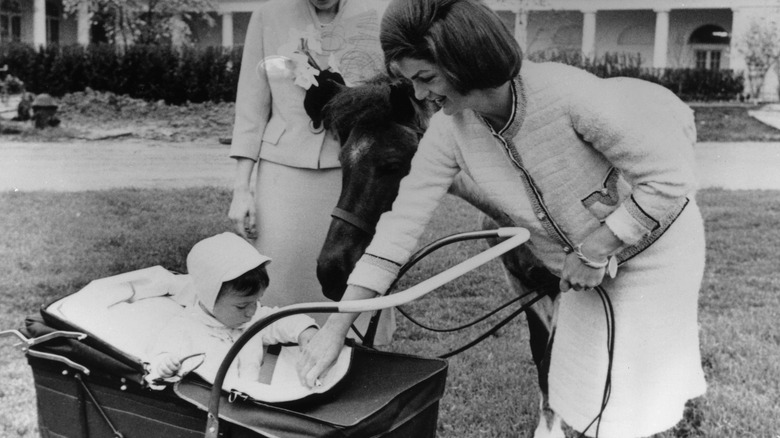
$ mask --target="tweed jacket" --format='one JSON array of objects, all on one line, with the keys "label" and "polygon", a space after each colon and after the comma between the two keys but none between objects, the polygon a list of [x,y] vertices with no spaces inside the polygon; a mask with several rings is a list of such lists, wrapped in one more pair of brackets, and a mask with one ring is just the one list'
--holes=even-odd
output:
[{"label": "tweed jacket", "polygon": [[314,130],[303,106],[305,89],[295,83],[294,62],[282,48],[297,43],[296,35],[309,31],[318,34],[323,54],[312,53],[321,67],[327,69],[331,55],[338,64],[338,68],[348,83],[357,84],[384,70],[383,57],[378,37],[380,19],[386,4],[376,0],[342,0],[338,14],[332,23],[321,25],[318,21],[313,7],[308,0],[272,0],[264,4],[252,14],[247,32],[236,98],[236,112],[230,156],[269,160],[287,166],[316,169],[339,167],[338,157],[339,141],[322,130]]},{"label": "tweed jacket", "polygon": [[582,70],[556,63],[536,64],[525,60],[519,76],[512,83],[514,111],[506,126],[497,133],[476,112],[466,110],[449,117],[440,112],[435,114],[412,162],[410,174],[402,181],[398,197],[391,210],[381,217],[375,237],[348,281],[383,293],[395,277],[401,264],[408,259],[437,205],[458,172],[463,171],[485,192],[490,200],[518,224],[531,230],[531,250],[553,273],[560,274],[566,254],[604,223],[624,244],[617,258],[623,263],[639,253],[661,235],[681,212],[695,188],[693,145],[695,141],[695,126],[691,109],[665,88],[640,80],[624,78],[600,79]]}]

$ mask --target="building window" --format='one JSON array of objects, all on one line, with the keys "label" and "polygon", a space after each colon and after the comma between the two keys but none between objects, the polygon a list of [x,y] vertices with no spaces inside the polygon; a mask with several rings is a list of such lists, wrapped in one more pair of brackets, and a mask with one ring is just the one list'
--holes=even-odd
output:
[{"label": "building window", "polygon": [[46,16],[47,44],[58,44],[60,41],[60,25],[62,14],[61,6],[58,2],[50,1],[46,1]]},{"label": "building window", "polygon": [[730,42],[730,34],[726,30],[719,26],[713,25],[705,25],[696,29],[691,35],[688,41],[694,55],[695,69],[701,69],[716,70],[721,68],[722,54],[728,49]]},{"label": "building window", "polygon": [[21,25],[22,15],[20,3],[18,0],[0,0],[0,43],[17,42],[21,41]]},{"label": "building window", "polygon": [[720,69],[721,54],[721,50],[695,50],[695,69],[702,69],[715,70]]}]

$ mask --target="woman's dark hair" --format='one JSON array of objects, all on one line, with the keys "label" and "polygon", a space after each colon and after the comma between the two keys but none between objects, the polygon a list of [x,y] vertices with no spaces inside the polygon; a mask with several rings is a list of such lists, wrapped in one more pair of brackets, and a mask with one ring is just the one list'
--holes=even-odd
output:
[{"label": "woman's dark hair", "polygon": [[229,290],[235,295],[243,297],[252,295],[263,289],[268,287],[270,280],[264,264],[248,271],[240,276],[232,280],[224,282],[221,287],[216,300],[218,300]]},{"label": "woman's dark hair", "polygon": [[427,61],[437,66],[448,81],[459,92],[464,94],[471,90],[494,88],[514,78],[519,72],[522,62],[522,51],[513,36],[495,12],[478,0],[392,0],[383,17],[381,25],[380,40],[388,70],[392,72],[391,65],[405,58]]}]

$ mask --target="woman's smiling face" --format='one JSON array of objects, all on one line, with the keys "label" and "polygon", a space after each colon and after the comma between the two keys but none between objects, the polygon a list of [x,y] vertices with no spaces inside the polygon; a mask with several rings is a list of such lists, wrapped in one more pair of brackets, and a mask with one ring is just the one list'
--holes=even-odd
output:
[{"label": "woman's smiling face", "polygon": [[402,58],[394,64],[396,71],[407,79],[411,80],[414,88],[415,96],[418,100],[428,100],[437,104],[445,114],[452,115],[472,106],[471,98],[456,91],[437,66],[427,61],[410,58]]}]

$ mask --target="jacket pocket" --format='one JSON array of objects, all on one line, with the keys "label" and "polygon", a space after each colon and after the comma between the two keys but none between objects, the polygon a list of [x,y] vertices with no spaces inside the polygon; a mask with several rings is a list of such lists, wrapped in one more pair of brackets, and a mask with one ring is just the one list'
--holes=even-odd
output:
[{"label": "jacket pocket", "polygon": [[282,118],[278,117],[272,117],[267,124],[262,138],[262,143],[268,143],[276,145],[282,135],[286,129],[286,124]]},{"label": "jacket pocket", "polygon": [[592,192],[587,196],[581,200],[584,207],[600,221],[602,221],[617,208],[625,197],[630,196],[631,188],[627,181],[623,178],[620,170],[612,166],[603,179],[601,188]]}]

